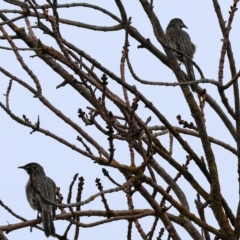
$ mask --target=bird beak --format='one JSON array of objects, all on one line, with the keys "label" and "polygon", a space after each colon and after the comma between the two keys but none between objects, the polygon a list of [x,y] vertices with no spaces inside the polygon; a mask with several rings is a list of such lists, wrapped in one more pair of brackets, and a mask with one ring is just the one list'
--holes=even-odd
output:
[{"label": "bird beak", "polygon": [[183,22],[181,26],[183,28],[187,28],[188,30],[188,28]]},{"label": "bird beak", "polygon": [[21,166],[17,168],[25,169],[25,166]]}]

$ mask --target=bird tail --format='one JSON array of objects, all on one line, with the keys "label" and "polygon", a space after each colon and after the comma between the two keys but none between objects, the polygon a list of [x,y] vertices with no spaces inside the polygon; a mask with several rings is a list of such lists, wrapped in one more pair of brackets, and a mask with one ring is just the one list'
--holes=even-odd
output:
[{"label": "bird tail", "polygon": [[[188,75],[189,81],[193,81],[197,80],[195,78],[195,74],[194,74],[192,62],[187,59],[184,57],[184,61],[183,61],[186,68],[187,73]],[[197,88],[196,84],[192,84],[191,87],[192,91],[196,92],[196,88]]]},{"label": "bird tail", "polygon": [[53,221],[53,217],[51,213],[51,211],[46,210],[42,210],[42,213],[41,214],[43,223],[43,227],[46,237],[52,236],[55,237],[55,229]]}]

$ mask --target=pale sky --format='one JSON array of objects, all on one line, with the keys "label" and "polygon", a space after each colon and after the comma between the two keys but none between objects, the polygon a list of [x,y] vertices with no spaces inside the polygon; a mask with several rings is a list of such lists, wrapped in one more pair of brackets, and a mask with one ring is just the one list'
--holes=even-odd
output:
[{"label": "pale sky", "polygon": [[[29,134],[32,130],[11,120],[4,111],[0,108],[0,170],[0,199],[19,215],[27,219],[34,219],[37,213],[29,207],[25,194],[25,185],[28,179],[27,173],[17,168],[30,162],[38,162],[43,166],[47,175],[52,178],[60,188],[66,202],[69,185],[75,172],[84,177],[85,182],[82,200],[98,192],[95,182],[96,177],[101,178],[104,189],[115,187],[102,175],[102,168],[83,156],[50,138],[40,133]],[[171,19],[177,17],[183,20],[188,29],[186,30],[197,47],[194,60],[201,68],[206,78],[217,80],[222,36],[213,5],[211,1],[176,0],[154,0],[154,9],[164,30]],[[117,75],[120,75],[120,60],[125,34],[123,30],[116,32],[100,32],[63,25],[59,25],[62,36],[76,45]],[[44,96],[65,114],[78,124],[85,128],[77,113],[79,108],[88,113],[86,107],[90,105],[69,86],[56,90],[56,86],[63,81],[59,76],[52,72],[46,65],[36,58],[28,58],[34,53],[30,52],[21,52],[24,59],[39,78],[41,82]],[[76,139],[78,134],[59,119],[28,92],[21,88],[14,81],[10,97],[10,107],[13,112],[20,117],[24,114],[35,124],[39,114],[41,127],[50,131],[62,137],[81,148],[81,144]],[[193,121],[179,87],[148,86],[137,83],[128,73],[126,79],[129,84],[136,85],[138,90],[157,106],[160,112],[164,114],[173,125],[178,126],[176,116],[181,113],[183,120]],[[157,59],[144,49],[137,49],[138,43],[129,36],[130,47],[129,55],[136,74],[143,79],[152,81],[175,82],[174,74]],[[212,144],[218,166],[222,187],[222,193],[235,213],[238,201],[237,164],[237,158],[232,154]],[[80,228],[80,239],[88,240],[93,239],[103,240],[108,239],[126,239],[127,233],[127,221],[121,221],[90,228]],[[145,38],[149,38],[154,45],[162,50],[162,48],[156,40],[150,23],[139,1],[122,0],[128,15],[132,17],[132,24]],[[59,17],[90,24],[104,26],[110,26],[118,24],[114,20],[101,13],[85,8],[80,8],[59,9]],[[222,122],[206,103],[205,110],[206,124],[209,135],[236,147],[231,136],[226,130]],[[0,49],[0,66],[5,67],[8,71],[34,86],[31,80],[21,67],[12,52]],[[240,61],[239,11],[237,11],[234,20],[230,37],[238,72]],[[29,233],[29,227],[7,234],[8,239],[40,240],[45,237],[43,232],[33,228],[33,233]],[[111,210],[127,209],[125,193],[115,193],[106,196]],[[114,157],[121,163],[130,164],[129,153],[126,144],[119,143]],[[182,177],[178,183],[184,190],[188,198],[192,213],[196,213],[194,201],[196,194]],[[87,3],[98,5],[121,17],[114,1],[108,1],[88,0]],[[0,206],[0,225],[13,224],[19,222]],[[108,143],[105,137],[101,135],[92,127],[87,127],[87,131],[108,150]],[[10,80],[0,73],[0,101],[5,103],[4,95]],[[199,156],[204,156],[200,141],[191,137],[183,136],[192,146]],[[177,161],[184,164],[186,154],[175,141],[174,146],[174,156]],[[189,169],[208,191],[209,187],[199,171],[191,161]],[[232,0],[219,0],[224,18],[227,21]],[[149,204],[140,195],[136,194],[134,204],[134,208],[150,208]],[[92,203],[82,207],[83,210],[94,209],[104,210],[100,197]],[[211,85],[201,84],[207,91],[222,106],[217,90]],[[141,103],[136,113],[145,121],[151,115]],[[55,221],[56,233],[63,234],[69,222]],[[34,30],[37,36],[50,46],[56,47],[56,43],[48,37],[42,35],[40,31]],[[110,174],[121,184],[125,181],[121,174],[113,168],[107,168]],[[146,233],[151,229],[153,218],[140,219],[143,228]],[[173,178],[177,172],[159,157],[157,159]],[[224,83],[228,82],[231,78],[227,61],[224,70]],[[109,87],[116,88],[116,94],[122,97],[122,90],[109,78]],[[211,209],[208,209],[208,221],[218,228],[212,217]],[[188,234],[180,228],[176,228],[181,232],[182,239],[190,239]],[[233,108],[232,89],[227,91],[229,101]],[[150,126],[162,125],[156,118],[152,118]],[[2,2],[0,9],[11,9],[12,5]],[[139,233],[133,226],[133,239],[140,239]],[[80,218],[85,223],[95,222],[95,218]],[[153,239],[156,239],[159,229],[163,226],[159,223]],[[14,24],[20,27],[25,26],[23,21],[19,21]],[[9,46],[5,41],[0,41],[0,46]],[[166,184],[159,180],[158,184],[166,188]],[[73,239],[74,231],[72,230],[68,238]],[[39,5],[48,3],[42,0],[38,0]],[[163,141],[167,148],[168,136]],[[58,0],[59,5],[68,1]],[[26,47],[18,41],[18,47]],[[16,15],[6,15],[10,17],[16,17]],[[77,198],[73,195],[72,202]],[[35,19],[31,19],[34,26]],[[50,25],[44,20],[45,24]]]}]

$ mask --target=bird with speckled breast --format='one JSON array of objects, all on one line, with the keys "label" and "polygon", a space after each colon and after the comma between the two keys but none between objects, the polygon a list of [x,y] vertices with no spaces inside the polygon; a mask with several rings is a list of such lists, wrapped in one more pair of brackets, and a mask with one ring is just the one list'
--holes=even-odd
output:
[{"label": "bird with speckled breast", "polygon": [[[178,18],[173,18],[169,23],[166,29],[166,34],[170,44],[170,46],[176,49],[181,51],[190,58],[193,59],[193,56],[196,50],[196,46],[191,42],[191,38],[187,32],[182,29],[187,27],[183,22],[182,20]],[[190,81],[195,81],[195,74],[194,74],[192,62],[185,56],[179,53],[176,53],[177,55],[178,60],[182,62],[184,64]],[[191,87],[193,91],[196,91],[196,86],[195,84],[191,86]]]},{"label": "bird with speckled breast", "polygon": [[53,221],[55,214],[56,208],[52,205],[43,200],[39,194],[39,192],[42,196],[51,201],[56,202],[56,193],[55,195],[56,186],[54,182],[51,178],[47,177],[42,166],[37,163],[29,163],[24,166],[18,167],[25,170],[29,175],[29,179],[26,185],[26,193],[27,199],[30,205],[33,209],[38,211],[41,215],[43,223],[43,227],[46,237],[52,236],[55,237],[55,227]]}]

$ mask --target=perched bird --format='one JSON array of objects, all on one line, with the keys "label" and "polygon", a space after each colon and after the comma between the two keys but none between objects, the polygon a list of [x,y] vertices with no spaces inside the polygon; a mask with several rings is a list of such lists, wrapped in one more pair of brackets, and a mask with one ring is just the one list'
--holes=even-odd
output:
[{"label": "perched bird", "polygon": [[55,237],[55,229],[53,221],[55,214],[56,208],[50,204],[44,201],[39,194],[39,193],[47,199],[56,202],[56,196],[55,192],[56,186],[53,180],[46,176],[43,167],[37,163],[29,163],[28,165],[18,167],[25,170],[29,175],[29,179],[26,185],[26,193],[27,199],[30,205],[33,209],[38,211],[41,215],[43,223],[43,227],[46,237],[52,236]]},{"label": "perched bird", "polygon": [[[185,54],[192,59],[194,54],[196,50],[196,46],[191,42],[191,39],[189,35],[186,31],[182,30],[182,28],[187,28],[187,27],[183,22],[182,20],[178,18],[173,18],[169,23],[166,29],[166,34],[171,46],[176,49],[181,51]],[[180,61],[185,65],[188,76],[190,80],[191,81],[195,81],[195,76],[194,74],[192,62],[183,55],[179,53],[176,53],[179,60]],[[196,91],[196,87],[197,86],[193,85],[191,87],[193,91]]]}]

